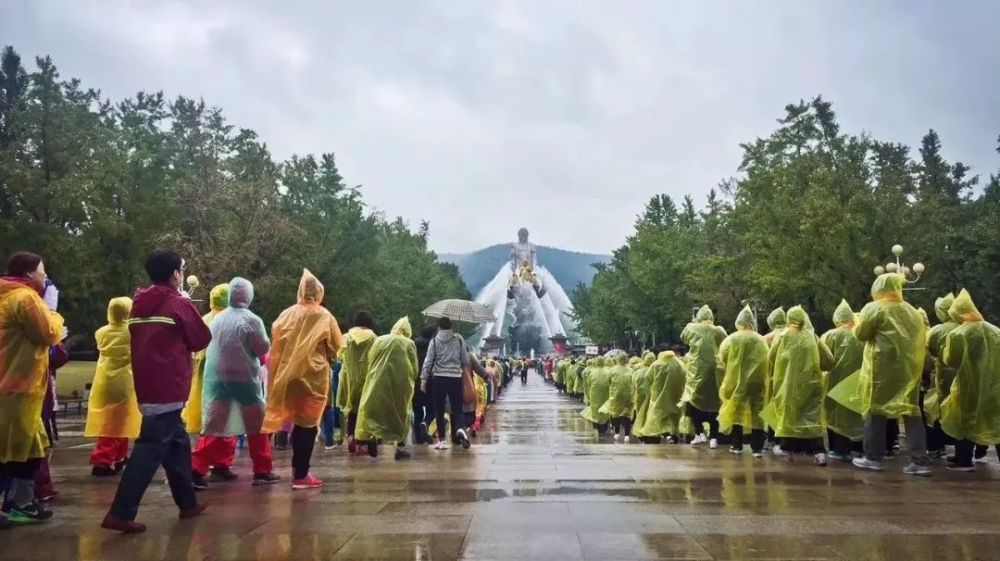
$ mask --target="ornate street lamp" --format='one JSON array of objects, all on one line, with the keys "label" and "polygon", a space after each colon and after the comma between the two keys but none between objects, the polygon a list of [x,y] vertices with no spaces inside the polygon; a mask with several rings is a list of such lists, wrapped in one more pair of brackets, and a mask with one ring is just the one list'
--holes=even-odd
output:
[{"label": "ornate street lamp", "polygon": [[[918,262],[909,267],[900,260],[904,250],[901,245],[897,244],[892,247],[892,252],[895,257],[895,261],[889,263],[884,266],[880,265],[875,267],[873,272],[878,276],[887,273],[897,273],[902,274],[907,284],[914,284],[918,282],[926,269],[922,263]],[[921,288],[904,288],[904,290],[921,290]]]}]

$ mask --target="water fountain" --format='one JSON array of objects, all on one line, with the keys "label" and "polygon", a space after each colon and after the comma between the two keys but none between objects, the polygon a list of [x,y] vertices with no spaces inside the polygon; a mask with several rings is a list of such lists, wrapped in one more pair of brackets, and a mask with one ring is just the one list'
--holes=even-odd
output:
[{"label": "water fountain", "polygon": [[553,351],[553,340],[562,345],[576,334],[571,301],[549,270],[538,264],[536,247],[528,241],[529,233],[524,227],[518,231],[518,242],[512,244],[509,262],[502,265],[493,278],[482,290],[475,300],[491,309],[498,321],[483,326],[477,334],[477,346],[482,345],[489,354],[495,352],[528,356],[545,354]]}]

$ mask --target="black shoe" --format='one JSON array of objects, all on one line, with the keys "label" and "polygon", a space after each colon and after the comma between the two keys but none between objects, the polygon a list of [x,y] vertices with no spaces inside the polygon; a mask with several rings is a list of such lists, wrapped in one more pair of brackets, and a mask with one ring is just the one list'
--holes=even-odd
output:
[{"label": "black shoe", "polygon": [[411,453],[403,448],[397,446],[395,453],[395,460],[403,460],[411,458]]},{"label": "black shoe", "polygon": [[238,480],[238,475],[232,472],[230,468],[212,468],[210,477],[212,481],[219,481],[226,482]]},{"label": "black shoe", "polygon": [[114,464],[114,471],[119,472],[123,471],[126,466],[129,460],[125,459]]},{"label": "black shoe", "polygon": [[470,448],[471,444],[465,429],[460,429],[457,431],[457,435],[462,448],[467,450]]},{"label": "black shoe", "polygon": [[378,444],[376,440],[371,440],[367,442],[367,448],[368,456],[372,458],[376,458],[378,454]]},{"label": "black shoe", "polygon": [[192,476],[192,482],[193,486],[196,491],[205,490],[209,488],[209,485],[204,476],[193,471]]},{"label": "black shoe", "polygon": [[28,524],[40,522],[50,519],[53,515],[52,511],[45,509],[38,501],[33,501],[27,505],[20,507],[16,507],[11,510],[9,514],[9,521],[14,524]]},{"label": "black shoe", "polygon": [[965,464],[961,464],[951,461],[946,462],[946,469],[950,471],[963,472],[975,472],[975,467],[973,463]]},{"label": "black shoe", "polygon": [[94,477],[113,477],[118,474],[118,470],[108,466],[100,465],[94,465],[92,468],[91,475]]},{"label": "black shoe", "polygon": [[269,485],[274,484],[280,481],[280,477],[273,473],[264,473],[254,474],[252,481],[252,486],[258,486]]}]

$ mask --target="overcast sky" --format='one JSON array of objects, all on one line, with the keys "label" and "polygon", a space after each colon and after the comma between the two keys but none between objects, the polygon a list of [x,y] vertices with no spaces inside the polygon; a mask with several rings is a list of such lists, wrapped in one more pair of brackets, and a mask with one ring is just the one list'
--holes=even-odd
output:
[{"label": "overcast sky", "polygon": [[257,130],[279,159],[294,153],[334,151],[347,182],[362,185],[366,202],[390,215],[431,222],[433,247],[440,251],[465,251],[513,239],[519,225],[528,226],[536,243],[583,251],[607,252],[622,244],[649,195],[664,192],[679,198],[690,192],[701,205],[709,188],[738,171],[740,143],[769,133],[787,103],[821,94],[833,102],[844,129],[915,146],[929,127],[941,133],[947,158],[963,160],[984,176],[1000,167],[994,148],[1000,129],[1000,45],[997,41],[999,2],[688,2],[398,1],[342,2],[152,2],[3,0],[0,4],[0,44],[13,44],[25,58],[50,53],[64,77],[77,77],[116,100],[142,90],[199,97],[222,108],[232,124]]}]

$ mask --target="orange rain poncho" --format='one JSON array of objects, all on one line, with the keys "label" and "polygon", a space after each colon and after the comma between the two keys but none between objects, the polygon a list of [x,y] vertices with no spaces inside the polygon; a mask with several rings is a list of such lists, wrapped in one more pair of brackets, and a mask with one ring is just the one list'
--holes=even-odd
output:
[{"label": "orange rain poncho", "polygon": [[[182,416],[188,433],[195,434],[202,432],[202,416],[203,379],[206,356],[206,350],[196,352],[194,356],[191,388],[188,400],[182,412]],[[229,283],[216,285],[210,292],[210,312],[201,317],[206,325],[210,325],[215,317],[227,308],[229,299]]]},{"label": "orange rain poncho", "polygon": [[343,345],[343,337],[336,319],[328,310],[320,305],[324,295],[324,287],[312,273],[305,268],[299,284],[296,304],[283,311],[273,324],[269,365],[267,408],[262,433],[278,432],[286,421],[291,420],[297,425],[305,427],[316,427],[327,403],[331,378],[331,363]]},{"label": "orange rain poncho", "polygon": [[17,280],[0,277],[0,463],[17,462],[44,457],[48,441],[41,417],[42,404],[47,390],[49,346],[57,344],[62,336],[64,321],[62,316],[51,310],[35,289]]},{"label": "orange rain poncho", "polygon": [[89,401],[84,437],[135,438],[139,435],[142,417],[138,406],[131,367],[130,336],[128,320],[132,305],[131,297],[118,297],[110,300],[107,312],[108,324],[97,330],[95,336],[99,357]]}]

